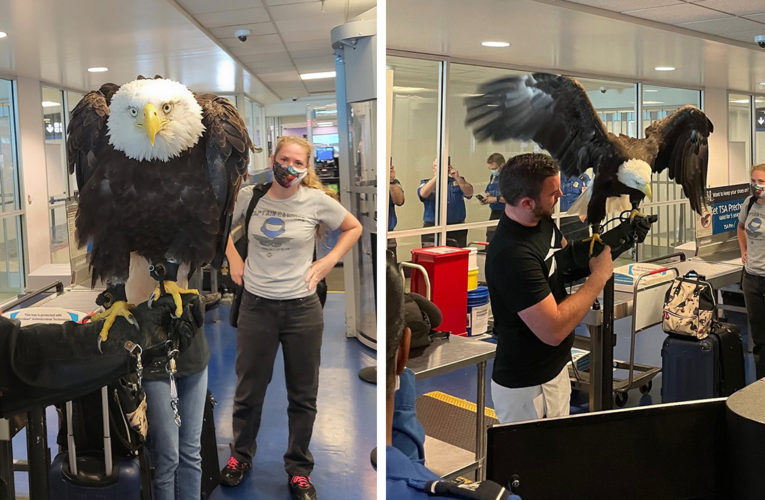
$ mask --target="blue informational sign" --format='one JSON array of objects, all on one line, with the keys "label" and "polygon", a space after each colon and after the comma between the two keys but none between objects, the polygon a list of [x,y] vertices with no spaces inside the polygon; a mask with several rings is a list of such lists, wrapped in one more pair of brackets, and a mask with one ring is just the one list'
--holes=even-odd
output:
[{"label": "blue informational sign", "polygon": [[748,184],[739,184],[741,185],[726,186],[708,189],[708,200],[710,204],[712,223],[712,234],[718,234],[736,230],[738,221],[738,217],[744,201],[750,193],[750,189]]}]

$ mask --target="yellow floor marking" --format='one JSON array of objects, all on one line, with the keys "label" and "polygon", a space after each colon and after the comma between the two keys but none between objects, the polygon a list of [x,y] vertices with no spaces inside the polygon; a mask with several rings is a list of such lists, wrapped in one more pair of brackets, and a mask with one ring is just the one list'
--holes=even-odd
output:
[{"label": "yellow floor marking", "polygon": [[[477,410],[477,405],[469,401],[438,391],[433,391],[424,394],[424,395],[435,399],[458,407],[475,413]],[[486,407],[485,410],[485,416],[491,418],[497,419],[494,409]]]}]

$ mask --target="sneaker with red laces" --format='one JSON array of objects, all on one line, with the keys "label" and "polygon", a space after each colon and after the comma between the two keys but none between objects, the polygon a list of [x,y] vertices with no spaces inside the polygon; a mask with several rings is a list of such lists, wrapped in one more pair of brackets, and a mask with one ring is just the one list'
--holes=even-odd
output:
[{"label": "sneaker with red laces", "polygon": [[292,475],[289,480],[289,484],[292,500],[317,500],[316,490],[310,480],[310,476]]},{"label": "sneaker with red laces", "polygon": [[226,466],[221,470],[220,477],[220,483],[225,486],[236,486],[240,484],[246,471],[250,469],[251,465],[249,462],[239,460],[232,456],[231,456],[228,461]]}]

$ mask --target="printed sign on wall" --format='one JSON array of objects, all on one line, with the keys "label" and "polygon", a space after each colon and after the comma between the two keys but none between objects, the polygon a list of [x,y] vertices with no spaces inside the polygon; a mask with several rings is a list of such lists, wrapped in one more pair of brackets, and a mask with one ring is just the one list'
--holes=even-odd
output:
[{"label": "printed sign on wall", "polygon": [[[739,213],[743,203],[746,198],[750,193],[748,184],[738,184],[740,185],[726,186],[708,189],[708,199],[710,203],[711,213],[711,224],[712,234],[718,234],[729,231],[735,231],[737,227]],[[702,227],[704,222],[702,217]]]}]

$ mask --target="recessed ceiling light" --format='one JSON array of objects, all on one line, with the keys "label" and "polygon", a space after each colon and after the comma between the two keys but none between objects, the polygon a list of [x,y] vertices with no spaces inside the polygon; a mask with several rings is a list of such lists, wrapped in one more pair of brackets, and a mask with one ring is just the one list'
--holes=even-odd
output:
[{"label": "recessed ceiling light", "polygon": [[736,99],[731,101],[732,103],[743,104],[748,104],[750,103],[749,99]]},{"label": "recessed ceiling light", "polygon": [[763,82],[759,82],[759,85],[764,85],[765,87],[765,81]]},{"label": "recessed ceiling light", "polygon": [[677,68],[670,66],[658,66],[654,68],[657,71],[673,71]]},{"label": "recessed ceiling light", "polygon": [[100,72],[104,72],[108,71],[108,68],[106,67],[91,67],[86,71],[95,73]]},{"label": "recessed ceiling light", "polygon": [[45,107],[50,107],[59,106],[60,104],[60,103],[52,101],[42,101],[42,106]]},{"label": "recessed ceiling light", "polygon": [[510,43],[502,41],[484,41],[480,44],[485,47],[502,48],[510,46]]},{"label": "recessed ceiling light", "polygon": [[318,127],[330,127],[334,125],[334,123],[332,122],[317,122],[316,125]]},{"label": "recessed ceiling light", "polygon": [[661,101],[657,101],[647,100],[642,103],[645,105],[653,105],[662,104],[665,102]]},{"label": "recessed ceiling light", "polygon": [[659,91],[656,89],[644,89],[644,92],[647,93],[656,93]]},{"label": "recessed ceiling light", "polygon": [[2,31],[0,31],[0,38],[4,38],[7,37],[7,33]]},{"label": "recessed ceiling light", "polygon": [[302,80],[323,79],[328,78],[333,78],[337,75],[335,71],[329,71],[331,72],[327,72],[305,73],[299,75]]}]

